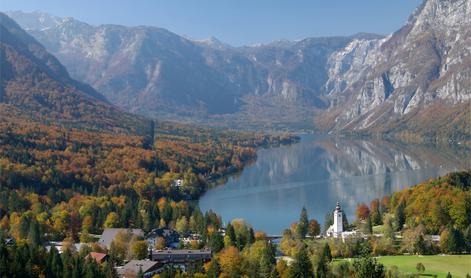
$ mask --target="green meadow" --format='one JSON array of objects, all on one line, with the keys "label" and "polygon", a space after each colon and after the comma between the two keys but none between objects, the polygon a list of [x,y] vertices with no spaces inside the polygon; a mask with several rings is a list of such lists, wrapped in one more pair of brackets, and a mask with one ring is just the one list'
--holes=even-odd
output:
[{"label": "green meadow", "polygon": [[425,276],[430,276],[437,275],[437,277],[446,277],[447,273],[450,272],[453,278],[465,278],[467,273],[471,274],[471,255],[435,255],[431,256],[391,256],[377,257],[378,261],[385,265],[387,269],[393,266],[397,266],[402,273],[418,273],[415,266],[420,263],[424,264],[425,270],[422,275]]}]

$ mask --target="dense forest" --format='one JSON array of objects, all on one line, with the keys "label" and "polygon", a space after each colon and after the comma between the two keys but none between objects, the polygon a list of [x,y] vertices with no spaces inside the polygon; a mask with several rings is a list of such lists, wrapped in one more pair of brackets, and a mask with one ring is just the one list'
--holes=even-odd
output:
[{"label": "dense forest", "polygon": [[[255,159],[257,147],[290,142],[296,138],[288,136],[271,136],[252,133],[238,133],[222,130],[200,129],[168,123],[157,124],[154,144],[146,144],[147,138],[122,134],[100,133],[32,123],[1,123],[0,148],[1,152],[0,163],[0,213],[3,227],[16,231],[18,240],[22,236],[15,226],[17,216],[19,221],[26,218],[37,219],[40,214],[41,230],[56,239],[71,233],[75,238],[81,228],[76,226],[85,219],[94,226],[89,232],[99,232],[108,214],[114,212],[121,216],[121,227],[142,227],[147,230],[162,219],[159,215],[171,215],[164,218],[166,223],[172,222],[172,213],[155,212],[157,201],[168,199],[168,204],[176,208],[178,202],[188,207],[187,201],[194,200],[219,178],[241,170],[245,164]],[[181,187],[172,186],[175,179],[183,180]]]},{"label": "dense forest", "polygon": [[[471,252],[471,171],[453,173],[372,201],[370,205],[358,204],[355,220],[350,224],[345,217],[344,228],[359,231],[358,235],[345,240],[320,238],[321,228],[317,219],[309,219],[305,209],[301,212],[300,219],[284,232],[280,245],[281,252],[293,259],[292,263],[275,259],[276,248],[262,231],[255,231],[242,220],[235,220],[225,226],[225,235],[219,232],[223,225],[222,219],[211,211],[203,214],[193,201],[219,178],[238,171],[255,158],[257,147],[293,142],[296,138],[288,136],[272,136],[193,127],[170,123],[156,123],[155,143],[149,145],[144,137],[80,131],[51,126],[24,123],[20,125],[10,123],[1,125],[0,196],[0,273],[5,277],[117,277],[112,265],[126,260],[146,257],[146,242],[136,238],[120,238],[107,250],[95,243],[94,235],[109,227],[138,227],[146,231],[156,227],[170,227],[181,233],[196,233],[202,236],[201,241],[192,242],[187,248],[210,248],[215,256],[208,264],[194,264],[184,273],[177,269],[167,268],[159,277],[403,277],[395,270],[387,269],[371,256],[403,254],[426,254]],[[100,265],[86,257],[90,251],[107,252],[111,258],[111,262]],[[66,251],[59,255],[55,247],[47,252],[42,245],[47,240],[63,241]],[[91,243],[80,250],[74,249],[73,242]],[[325,221],[326,227],[331,224],[333,214],[329,213]],[[172,186],[175,179],[182,179],[182,187]],[[440,235],[440,242],[434,242],[429,235]],[[15,238],[14,244],[6,244],[5,238]],[[342,258],[356,258],[350,262]]]}]

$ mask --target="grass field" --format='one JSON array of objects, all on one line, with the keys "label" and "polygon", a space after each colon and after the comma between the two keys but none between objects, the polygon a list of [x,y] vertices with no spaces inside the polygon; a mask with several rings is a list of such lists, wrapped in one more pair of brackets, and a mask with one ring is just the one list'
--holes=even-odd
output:
[{"label": "grass field", "polygon": [[446,277],[447,272],[451,273],[453,278],[465,278],[467,273],[471,274],[471,255],[436,255],[432,256],[389,256],[379,257],[378,261],[385,265],[386,268],[396,265],[400,271],[404,273],[417,273],[416,266],[419,262],[423,264],[425,268],[424,276],[438,275],[436,277]]}]

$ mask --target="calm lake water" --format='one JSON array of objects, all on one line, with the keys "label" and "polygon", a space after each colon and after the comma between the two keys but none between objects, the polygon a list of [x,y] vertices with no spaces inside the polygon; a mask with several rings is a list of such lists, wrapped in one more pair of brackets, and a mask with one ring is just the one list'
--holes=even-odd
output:
[{"label": "calm lake water", "polygon": [[324,138],[307,135],[303,137],[300,143],[289,146],[259,150],[257,161],[245,168],[240,175],[230,178],[228,183],[210,190],[201,198],[199,203],[203,212],[211,209],[221,215],[225,223],[236,218],[244,219],[253,226],[255,230],[262,230],[270,234],[279,234],[292,223],[298,220],[301,208],[306,207],[310,218],[314,218],[323,223],[326,213],[333,210],[338,200],[346,212],[347,218],[353,220],[356,206],[359,202],[368,202],[372,200],[432,178],[444,175],[451,171],[471,168],[470,162],[471,154],[461,148],[439,147],[380,141],[371,141]]}]

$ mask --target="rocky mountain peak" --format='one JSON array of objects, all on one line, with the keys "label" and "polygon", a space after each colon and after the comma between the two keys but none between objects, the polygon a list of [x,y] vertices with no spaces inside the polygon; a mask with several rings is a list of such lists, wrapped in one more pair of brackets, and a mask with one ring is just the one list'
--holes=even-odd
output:
[{"label": "rocky mountain peak", "polygon": [[[88,83],[106,95],[110,101],[127,110],[147,115],[176,119],[233,122],[277,123],[299,126],[300,122],[311,122],[314,115],[317,128],[334,132],[401,132],[408,123],[413,123],[418,132],[427,133],[431,125],[429,118],[432,108],[444,112],[432,122],[447,128],[450,115],[456,115],[453,125],[464,124],[467,115],[460,112],[470,100],[471,60],[471,0],[427,0],[420,5],[401,29],[386,37],[373,34],[361,33],[346,37],[305,38],[297,41],[281,40],[272,43],[241,47],[231,47],[214,38],[201,41],[187,39],[165,30],[149,26],[130,27],[115,25],[92,26],[78,21],[67,22],[63,18],[54,26],[45,29],[41,27],[28,31],[60,59],[75,78]],[[37,19],[25,20],[25,14],[17,17],[21,25],[41,21]]]}]

